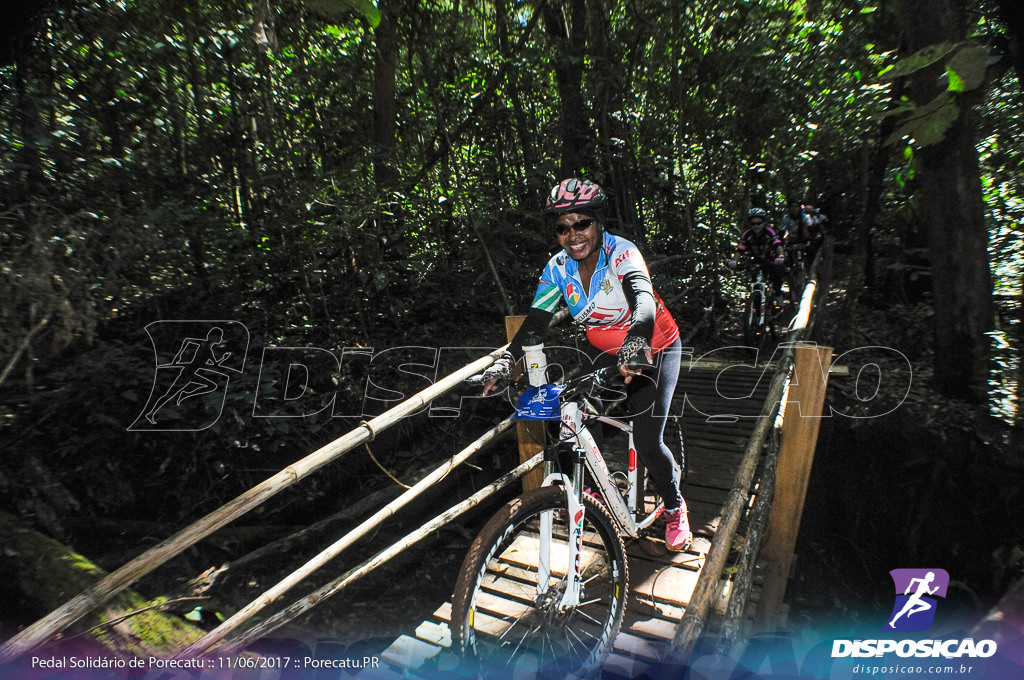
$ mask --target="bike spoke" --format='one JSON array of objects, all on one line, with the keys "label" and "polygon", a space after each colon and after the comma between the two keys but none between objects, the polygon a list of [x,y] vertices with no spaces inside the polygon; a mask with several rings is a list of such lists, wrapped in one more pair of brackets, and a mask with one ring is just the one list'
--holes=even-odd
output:
[{"label": "bike spoke", "polygon": [[[585,612],[577,610],[577,614],[587,619],[596,625],[600,626],[601,622],[596,619]],[[592,638],[597,639],[597,636],[588,633]]]}]

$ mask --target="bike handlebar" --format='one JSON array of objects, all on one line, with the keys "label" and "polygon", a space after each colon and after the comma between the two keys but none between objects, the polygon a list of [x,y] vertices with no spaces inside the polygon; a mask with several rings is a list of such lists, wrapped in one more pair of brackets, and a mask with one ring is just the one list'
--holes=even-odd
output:
[{"label": "bike handlebar", "polygon": [[[622,377],[617,366],[609,366],[571,379],[566,382],[562,394],[571,396],[593,385],[600,387],[612,387],[617,380],[621,381]],[[485,385],[482,374],[477,374],[464,379],[465,384],[477,387]],[[632,368],[651,368],[651,366],[644,364],[631,365]]]}]

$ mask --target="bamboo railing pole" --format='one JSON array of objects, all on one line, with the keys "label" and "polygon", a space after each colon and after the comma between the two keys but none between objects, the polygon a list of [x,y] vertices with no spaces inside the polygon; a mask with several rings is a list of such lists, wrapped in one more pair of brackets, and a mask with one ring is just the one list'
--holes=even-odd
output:
[{"label": "bamboo railing pole", "polygon": [[749,513],[750,519],[743,551],[741,555],[722,626],[721,640],[716,647],[720,654],[729,655],[731,647],[739,637],[747,602],[753,583],[753,578],[761,543],[767,524],[775,489],[775,477],[777,444],[773,441],[764,465],[756,493],[756,498]]},{"label": "bamboo railing pole", "polygon": [[383,564],[465,512],[476,506],[490,495],[513,482],[543,462],[543,453],[539,453],[466,499],[404,537],[388,548],[308,595],[296,601],[285,609],[236,638],[212,650],[215,654],[233,654],[245,649],[248,645],[284,625],[343,589],[356,580]]},{"label": "bamboo railing pole", "polygon": [[288,467],[135,558],[13,637],[0,648],[0,664],[23,655],[63,630],[125,588],[154,569],[217,530],[355,447],[372,440],[376,433],[384,430],[460,384],[467,378],[491,365],[506,349],[502,347],[449,375],[401,403],[328,444]]},{"label": "bamboo railing pole", "polygon": [[820,296],[823,291],[827,290],[831,274],[834,240],[830,237],[826,237],[824,244],[811,266],[807,284],[801,298],[799,310],[790,325],[791,331],[790,341],[796,342],[804,340],[810,333],[816,320],[814,312],[820,301]]},{"label": "bamboo railing pole", "polygon": [[201,654],[243,624],[258,612],[278,599],[296,585],[329,562],[360,538],[364,536],[472,456],[504,432],[511,428],[513,417],[509,416],[427,475],[397,498],[325,549],[224,621],[214,629],[176,655],[180,658],[189,658]]}]

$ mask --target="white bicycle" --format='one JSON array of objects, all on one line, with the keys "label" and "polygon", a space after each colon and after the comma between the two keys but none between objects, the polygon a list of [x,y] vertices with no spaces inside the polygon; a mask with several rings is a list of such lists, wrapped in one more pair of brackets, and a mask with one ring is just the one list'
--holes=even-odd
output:
[{"label": "white bicycle", "polygon": [[[483,528],[466,555],[454,590],[451,625],[454,648],[478,662],[482,675],[492,668],[545,677],[582,677],[597,669],[611,650],[623,618],[629,590],[629,570],[623,538],[636,539],[657,520],[663,508],[635,454],[630,423],[601,414],[600,403],[589,395],[593,386],[610,387],[620,374],[614,366],[580,376],[562,385],[531,386],[518,398],[516,419],[560,421],[558,441],[545,448],[545,479],[542,488],[527,492],[504,505]],[[626,472],[612,472],[589,426],[602,422],[627,434]],[[677,462],[685,471],[680,424],[671,418],[666,427],[666,440],[678,456]],[[585,490],[585,471],[595,488]],[[565,462],[569,474],[558,468]]]}]

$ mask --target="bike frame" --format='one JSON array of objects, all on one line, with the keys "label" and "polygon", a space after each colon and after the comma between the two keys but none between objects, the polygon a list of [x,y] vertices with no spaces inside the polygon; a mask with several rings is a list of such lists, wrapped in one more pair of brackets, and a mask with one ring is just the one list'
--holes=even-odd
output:
[{"label": "bike frame", "polygon": [[[750,283],[748,295],[748,301],[753,301],[755,293],[760,295],[760,310],[753,309],[752,303],[750,311],[751,317],[747,320],[750,328],[760,328],[766,325],[766,319],[767,309],[771,301],[771,297],[770,286],[767,285],[764,269],[765,265],[759,264],[753,264],[749,266],[755,273]],[[755,311],[758,315],[757,319],[753,318]]]},{"label": "bike frame", "polygon": [[[585,509],[583,502],[583,477],[585,468],[589,471],[621,533],[631,538],[637,538],[641,530],[653,523],[664,504],[660,504],[650,514],[641,519],[639,505],[644,502],[639,493],[639,474],[631,424],[610,417],[587,412],[584,399],[574,398],[562,404],[560,414],[560,435],[563,440],[573,439],[572,477],[554,471],[554,462],[547,460],[543,486],[563,485],[567,499],[567,508],[573,533],[569,545],[567,585],[559,605],[564,609],[579,605],[581,578],[581,560]],[[593,435],[587,425],[587,420],[607,423],[627,433],[629,445],[627,472],[628,487],[627,497],[623,498]],[[552,510],[541,514],[538,597],[546,593],[548,580],[551,573]]]},{"label": "bike frame", "polygon": [[808,277],[807,254],[807,245],[805,242],[786,246],[788,256],[787,261],[787,275],[790,287],[790,299],[797,305],[802,295],[802,289],[806,283]]}]

